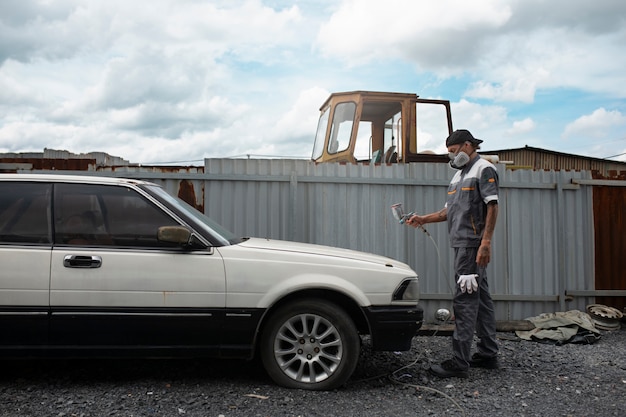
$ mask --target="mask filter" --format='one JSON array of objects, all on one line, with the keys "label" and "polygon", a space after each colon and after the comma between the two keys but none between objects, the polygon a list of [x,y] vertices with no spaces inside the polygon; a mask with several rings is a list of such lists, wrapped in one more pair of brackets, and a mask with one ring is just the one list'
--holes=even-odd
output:
[{"label": "mask filter", "polygon": [[454,152],[449,152],[448,155],[451,160],[450,164],[451,166],[452,167],[456,169],[460,169],[466,165],[470,160],[469,155],[463,151],[459,152],[455,154]]},{"label": "mask filter", "polygon": [[469,161],[470,159],[468,155],[465,152],[461,151],[455,157],[451,163],[451,165],[455,168],[461,168],[466,165]]}]

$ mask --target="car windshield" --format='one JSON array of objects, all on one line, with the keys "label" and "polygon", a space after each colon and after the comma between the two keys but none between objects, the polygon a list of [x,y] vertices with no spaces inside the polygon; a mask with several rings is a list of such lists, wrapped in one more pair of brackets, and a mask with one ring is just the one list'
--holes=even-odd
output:
[{"label": "car windshield", "polygon": [[210,218],[193,207],[183,200],[169,194],[161,187],[157,185],[146,185],[145,187],[155,196],[173,206],[177,209],[185,213],[196,220],[199,225],[203,227],[205,231],[209,233],[213,236],[218,239],[224,244],[237,244],[244,240],[243,238],[237,236]]}]

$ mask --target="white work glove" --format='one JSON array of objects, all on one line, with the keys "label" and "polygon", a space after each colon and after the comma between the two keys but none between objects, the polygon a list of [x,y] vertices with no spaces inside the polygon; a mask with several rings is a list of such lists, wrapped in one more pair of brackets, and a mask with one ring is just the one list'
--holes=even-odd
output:
[{"label": "white work glove", "polygon": [[459,284],[460,289],[462,293],[466,292],[470,294],[478,289],[478,284],[475,277],[478,277],[478,274],[469,274],[467,275],[460,275],[457,284]]}]

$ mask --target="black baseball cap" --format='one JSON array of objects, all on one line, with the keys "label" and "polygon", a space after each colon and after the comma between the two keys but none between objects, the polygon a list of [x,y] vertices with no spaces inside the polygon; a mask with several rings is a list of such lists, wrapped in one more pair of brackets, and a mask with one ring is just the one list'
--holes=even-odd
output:
[{"label": "black baseball cap", "polygon": [[475,138],[468,130],[463,129],[459,129],[454,131],[446,140],[446,146],[448,147],[452,145],[465,143],[466,142],[470,142],[477,145],[483,142],[483,140]]}]

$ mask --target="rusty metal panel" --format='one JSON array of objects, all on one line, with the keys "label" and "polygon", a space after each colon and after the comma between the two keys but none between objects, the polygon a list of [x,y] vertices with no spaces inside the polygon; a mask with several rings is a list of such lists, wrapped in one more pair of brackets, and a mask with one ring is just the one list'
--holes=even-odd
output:
[{"label": "rusty metal panel", "polygon": [[130,166],[107,166],[98,168],[98,172],[113,176],[139,178],[147,180],[158,184],[162,186],[171,194],[177,196],[189,204],[202,212],[205,211],[204,205],[205,197],[205,180],[197,176],[204,173],[204,167],[190,166],[141,166],[134,165]]},{"label": "rusty metal panel", "polygon": [[[595,255],[596,265],[595,269],[596,289],[621,290],[626,290],[626,268],[624,268],[624,257],[626,253],[626,187],[593,186],[594,214],[594,221],[596,234],[595,243]],[[617,308],[621,311],[626,307],[626,297],[596,297],[596,302]]]},{"label": "rusty metal panel", "polygon": [[2,168],[0,172],[15,172],[27,170],[44,170],[49,171],[54,170],[93,171],[96,169],[96,159],[78,158],[62,158],[58,159],[50,158],[0,158],[0,163],[2,164]]}]

